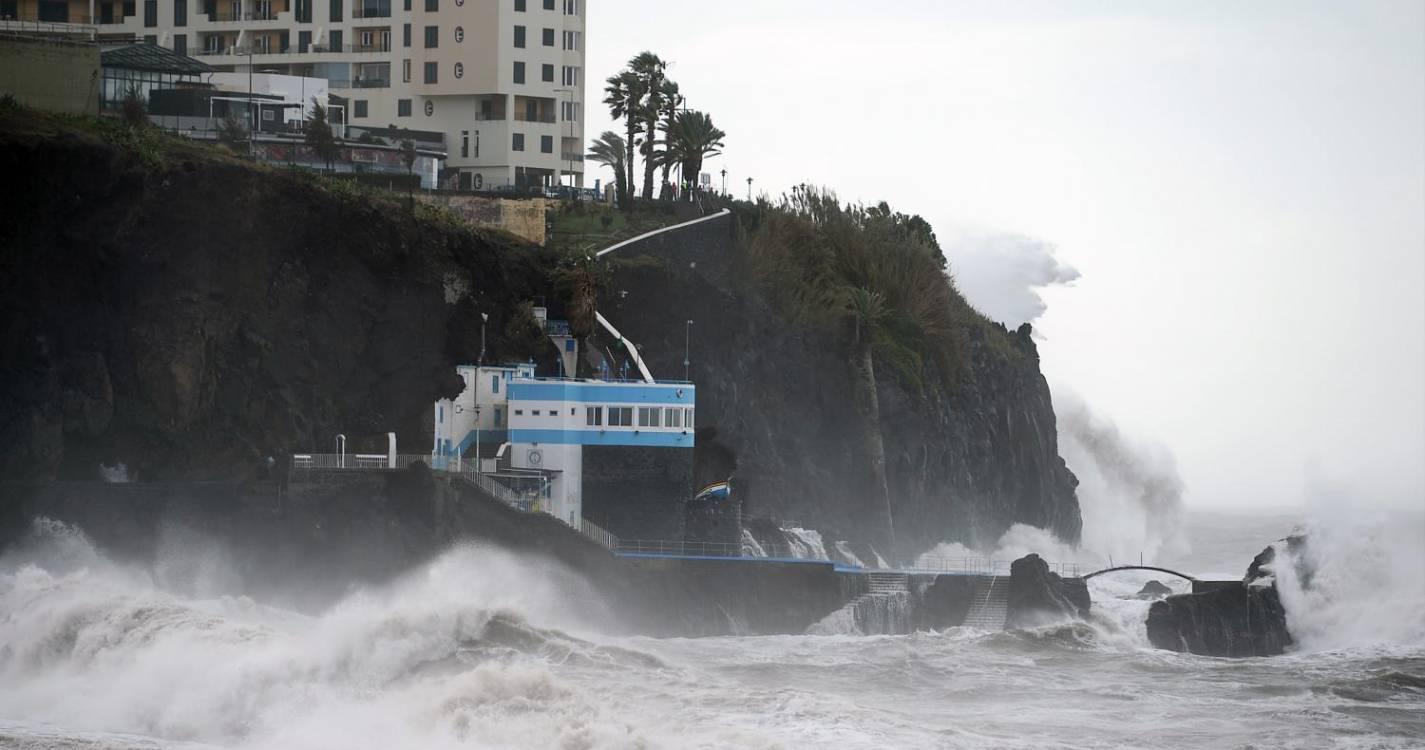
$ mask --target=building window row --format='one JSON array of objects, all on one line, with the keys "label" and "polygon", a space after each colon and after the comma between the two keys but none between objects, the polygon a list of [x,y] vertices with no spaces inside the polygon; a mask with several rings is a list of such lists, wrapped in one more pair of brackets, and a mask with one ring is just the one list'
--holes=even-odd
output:
[{"label": "building window row", "polygon": [[581,69],[577,66],[563,66],[563,72],[562,83],[564,86],[575,87],[579,86],[580,73]]},{"label": "building window row", "polygon": [[579,0],[564,0],[564,14],[576,16],[579,15]]},{"label": "building window row", "polygon": [[[611,406],[590,406],[585,408],[586,426],[603,426],[605,412],[607,412],[607,425],[611,427],[656,427],[692,429],[694,409],[682,407],[638,407],[635,414],[635,407]],[[633,421],[636,414],[637,422]]]},{"label": "building window row", "polygon": [[579,121],[581,102],[561,101],[561,115],[563,120],[567,122],[575,122]]},{"label": "building window row", "polygon": [[581,47],[582,39],[581,41],[582,32],[576,31],[564,31],[563,36],[563,49],[567,51],[578,51]]}]

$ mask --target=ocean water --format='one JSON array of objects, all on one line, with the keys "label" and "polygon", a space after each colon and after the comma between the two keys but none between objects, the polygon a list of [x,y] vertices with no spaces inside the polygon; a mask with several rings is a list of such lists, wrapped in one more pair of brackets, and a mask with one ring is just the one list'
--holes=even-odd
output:
[{"label": "ocean water", "polygon": [[[108,559],[77,529],[41,522],[31,540],[0,555],[0,748],[45,748],[599,748],[1425,748],[1425,529],[1411,521],[1318,531],[1319,581],[1309,591],[1282,580],[1294,628],[1307,635],[1297,651],[1281,657],[1232,661],[1152,650],[1142,633],[1148,602],[1133,597],[1147,575],[1094,579],[1094,621],[1000,634],[962,628],[895,636],[834,635],[659,639],[610,634],[592,626],[609,615],[580,591],[578,574],[492,547],[458,546],[387,586],[352,590],[333,606],[301,612],[242,596],[243,586],[197,558],[139,570]],[[1189,548],[1175,565],[1238,574],[1265,542],[1291,531],[1300,519],[1197,516],[1188,517]],[[1359,591],[1341,584],[1363,578],[1377,590]]]}]

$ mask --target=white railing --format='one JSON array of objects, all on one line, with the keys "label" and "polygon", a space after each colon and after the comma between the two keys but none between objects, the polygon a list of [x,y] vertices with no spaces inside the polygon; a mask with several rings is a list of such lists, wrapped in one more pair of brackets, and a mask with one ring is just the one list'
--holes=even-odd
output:
[{"label": "white railing", "polygon": [[619,546],[619,540],[615,535],[590,521],[586,518],[581,518],[578,531],[587,537],[609,550],[616,550]]}]

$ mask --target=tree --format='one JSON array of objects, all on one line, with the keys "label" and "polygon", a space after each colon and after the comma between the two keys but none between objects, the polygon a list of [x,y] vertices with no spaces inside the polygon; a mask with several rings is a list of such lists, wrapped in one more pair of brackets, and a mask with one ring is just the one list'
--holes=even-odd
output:
[{"label": "tree", "polygon": [[414,212],[413,185],[414,181],[413,169],[417,156],[415,143],[406,129],[401,129],[402,138],[399,143],[401,158],[408,171],[408,177],[413,178],[408,183],[408,209]]},{"label": "tree", "polygon": [[670,124],[665,127],[664,144],[664,161],[681,164],[684,179],[695,182],[706,157],[720,154],[726,134],[714,125],[709,115],[695,110],[678,112]]},{"label": "tree", "polygon": [[644,94],[643,84],[640,78],[630,71],[626,70],[607,79],[604,104],[608,106],[611,117],[615,120],[625,120],[626,136],[624,140],[625,156],[624,167],[625,171],[626,193],[620,201],[624,209],[631,208],[632,188],[634,181],[634,152],[638,142],[637,135],[641,118],[641,110]]},{"label": "tree", "polygon": [[132,129],[139,129],[149,125],[145,100],[141,91],[137,84],[131,84],[126,90],[121,105],[121,113],[123,121]]},{"label": "tree", "polygon": [[653,198],[653,177],[657,161],[652,158],[665,95],[669,93],[665,87],[667,63],[654,53],[645,50],[630,60],[627,68],[640,82],[644,98],[637,112],[642,120],[644,135],[642,150],[644,157],[644,177],[642,196],[645,200]]},{"label": "tree", "polygon": [[[659,128],[665,131],[672,124],[678,113],[678,109],[685,102],[685,98],[681,95],[679,86],[676,82],[665,79],[660,95],[660,102],[661,106]],[[665,142],[663,153],[659,154],[658,163],[661,168],[661,184],[665,186],[669,185],[669,175],[671,167],[674,166],[674,160],[667,158]]]},{"label": "tree", "polygon": [[322,159],[327,171],[331,170],[332,164],[338,154],[338,146],[327,116],[327,109],[319,102],[317,98],[313,97],[313,106],[312,115],[306,125],[305,143],[314,150],[318,158]]},{"label": "tree", "polygon": [[845,308],[852,324],[852,368],[856,411],[863,421],[863,435],[866,452],[871,471],[872,490],[884,511],[890,554],[897,555],[893,517],[889,493],[883,435],[880,424],[878,391],[874,366],[873,347],[890,316],[885,297],[879,292],[863,287],[845,289]]},{"label": "tree", "polygon": [[628,208],[628,176],[626,172],[625,159],[626,145],[624,139],[614,131],[604,131],[591,145],[588,156],[590,160],[613,169],[615,176],[615,196],[620,208]]},{"label": "tree", "polygon": [[219,124],[217,135],[219,143],[236,153],[240,150],[241,146],[246,143],[249,136],[241,121],[233,112],[229,111]]}]

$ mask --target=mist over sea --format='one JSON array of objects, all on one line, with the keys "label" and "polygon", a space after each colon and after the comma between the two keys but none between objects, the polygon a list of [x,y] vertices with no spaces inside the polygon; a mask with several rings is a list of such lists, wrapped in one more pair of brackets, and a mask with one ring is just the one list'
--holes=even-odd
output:
[{"label": "mist over sea", "polygon": [[[999,634],[961,628],[902,636],[843,635],[656,639],[601,632],[590,624],[607,620],[573,572],[487,546],[458,546],[386,587],[351,591],[334,606],[308,613],[249,599],[212,564],[214,549],[197,544],[164,551],[165,564],[141,570],[110,561],[76,528],[41,522],[30,540],[0,556],[0,747],[13,748],[742,748],[1418,748],[1425,744],[1425,651],[1419,633],[1424,598],[1419,570],[1389,579],[1397,590],[1363,590],[1350,607],[1393,618],[1373,630],[1340,619],[1327,602],[1285,598],[1296,629],[1309,635],[1299,650],[1281,657],[1230,660],[1150,649],[1142,627],[1149,602],[1131,598],[1149,575],[1094,579],[1094,622]],[[1238,574],[1265,543],[1294,529],[1300,518],[1188,514],[1188,553],[1172,563],[1192,571]],[[1414,516],[1370,530],[1372,546],[1356,547],[1366,566],[1383,561],[1383,544],[1421,542]],[[1331,551],[1336,564],[1351,565],[1348,549]]]}]

